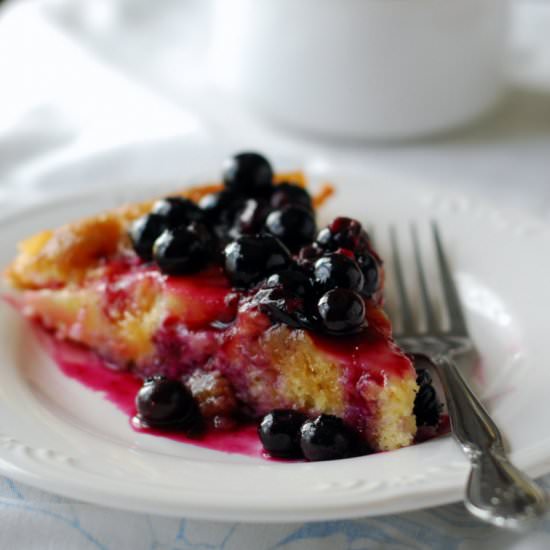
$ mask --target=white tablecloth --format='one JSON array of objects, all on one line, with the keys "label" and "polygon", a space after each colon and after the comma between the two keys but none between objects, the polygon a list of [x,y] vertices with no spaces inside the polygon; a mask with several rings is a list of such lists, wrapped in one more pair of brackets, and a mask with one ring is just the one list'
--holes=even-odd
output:
[{"label": "white tablecloth", "polygon": [[[38,201],[53,193],[115,180],[129,183],[173,179],[219,161],[226,153],[246,147],[304,158],[309,165],[346,163],[376,171],[428,179],[511,206],[527,209],[535,216],[550,217],[550,38],[550,10],[542,1],[522,5],[510,63],[514,85],[506,103],[496,113],[467,130],[437,140],[390,146],[333,143],[289,134],[268,125],[206,85],[201,68],[199,26],[188,23],[205,17],[203,3],[164,1],[145,33],[146,3],[121,1],[117,12],[106,1],[82,2],[20,0],[0,14],[0,211],[9,210],[14,202]],[[203,522],[127,513],[93,506],[47,494],[0,476],[0,549],[40,549],[209,549],[261,550],[270,548],[291,549],[461,548],[550,548],[550,521],[542,522],[536,530],[514,536],[476,522],[458,504],[419,512],[361,520],[292,525],[256,525]],[[175,30],[173,10],[180,10],[180,23],[193,40],[159,41],[157,35]]]}]

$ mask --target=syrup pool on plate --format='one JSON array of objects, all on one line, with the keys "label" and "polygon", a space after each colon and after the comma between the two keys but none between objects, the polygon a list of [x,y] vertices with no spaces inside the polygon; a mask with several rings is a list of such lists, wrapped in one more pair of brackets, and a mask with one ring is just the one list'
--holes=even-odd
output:
[{"label": "syrup pool on plate", "polygon": [[171,439],[179,442],[191,444],[214,450],[232,453],[237,453],[253,457],[259,457],[264,456],[257,434],[256,424],[249,423],[242,425],[230,431],[210,431],[196,438],[189,437],[182,433],[173,433],[151,428],[142,428],[131,420],[136,412],[135,397],[142,384],[141,380],[129,372],[110,368],[109,364],[90,351],[75,344],[58,340],[54,336],[37,327],[36,331],[42,344],[63,373],[73,379],[92,390],[101,393],[104,398],[112,403],[129,418],[130,426],[137,432]]}]

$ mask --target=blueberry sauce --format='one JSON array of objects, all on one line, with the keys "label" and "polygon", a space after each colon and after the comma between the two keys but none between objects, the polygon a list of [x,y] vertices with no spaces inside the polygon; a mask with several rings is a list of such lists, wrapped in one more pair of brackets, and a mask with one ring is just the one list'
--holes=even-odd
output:
[{"label": "blueberry sauce", "polygon": [[[257,422],[240,423],[231,431],[207,431],[199,437],[192,437],[182,433],[175,433],[148,427],[142,427],[136,417],[135,397],[142,384],[141,380],[128,371],[116,370],[92,351],[72,343],[58,340],[38,326],[36,332],[42,344],[63,374],[93,391],[100,393],[104,399],[112,403],[129,418],[129,423],[133,430],[139,433],[166,438],[179,442],[198,446],[207,449],[229,453],[234,453],[256,458],[260,457],[279,462],[280,460],[265,453],[257,432]],[[448,434],[450,427],[448,415],[442,414],[438,427],[420,427],[414,443],[421,443]],[[288,462],[287,458],[282,462]]]},{"label": "blueberry sauce", "polygon": [[127,371],[115,370],[105,361],[89,350],[78,345],[56,339],[42,329],[38,328],[39,337],[46,350],[64,374],[90,389],[97,392],[128,416],[131,427],[137,432],[171,439],[175,441],[192,444],[208,449],[230,453],[236,453],[253,457],[264,457],[262,446],[257,434],[257,423],[239,424],[234,430],[221,432],[207,432],[196,438],[180,433],[174,433],[159,429],[141,427],[134,419],[136,414],[135,397],[142,385],[142,381]]},{"label": "blueberry sauce", "polygon": [[[112,403],[129,418],[130,426],[137,432],[162,437],[212,450],[280,461],[267,455],[263,449],[257,433],[257,422],[241,422],[229,431],[207,431],[198,437],[141,426],[136,417],[135,397],[142,385],[142,380],[130,372],[119,368],[83,346],[59,340],[37,325],[36,331],[44,347],[63,373],[93,391],[99,392],[103,398]],[[360,402],[355,388],[360,389],[362,381],[383,385],[388,374],[399,376],[409,368],[409,363],[396,348],[389,351],[384,346],[383,333],[388,330],[387,321],[382,317],[378,318],[370,313],[370,329],[365,334],[342,338],[311,334],[317,346],[326,353],[346,364],[346,386],[350,405],[345,420],[357,425],[357,418],[368,416],[364,402]],[[415,442],[419,443],[449,433],[448,417],[442,415],[440,425],[435,428],[420,428]],[[213,286],[222,292],[223,284]],[[6,300],[17,309],[19,304]]]}]

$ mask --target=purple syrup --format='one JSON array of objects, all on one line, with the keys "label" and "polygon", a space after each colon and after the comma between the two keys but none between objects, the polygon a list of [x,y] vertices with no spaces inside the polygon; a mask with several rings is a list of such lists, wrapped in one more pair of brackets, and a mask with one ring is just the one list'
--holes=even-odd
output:
[{"label": "purple syrup", "polygon": [[[107,400],[112,403],[129,418],[130,427],[137,432],[158,437],[168,438],[183,443],[190,444],[213,450],[244,455],[256,458],[260,457],[275,462],[290,462],[270,457],[264,452],[257,434],[257,427],[255,423],[243,424],[230,431],[209,431],[198,437],[190,437],[180,433],[172,433],[158,429],[141,427],[136,418],[135,397],[142,384],[140,379],[131,373],[114,368],[108,363],[86,348],[73,343],[59,340],[38,326],[36,331],[43,346],[64,374],[92,390],[98,392]],[[447,415],[443,415],[437,428],[420,428],[415,439],[416,444],[450,433],[449,420]],[[329,347],[332,353],[339,352],[338,347]]]},{"label": "purple syrup", "polygon": [[112,403],[129,418],[131,427],[137,432],[171,439],[176,441],[195,445],[213,450],[241,454],[253,457],[263,457],[261,442],[257,436],[256,425],[251,423],[238,426],[235,430],[227,431],[209,431],[199,437],[189,437],[181,433],[172,433],[161,430],[141,427],[138,422],[133,421],[136,411],[134,399],[141,386],[141,380],[128,371],[117,370],[110,367],[108,363],[86,348],[73,343],[58,340],[50,334],[38,328],[39,337],[47,351],[64,374],[92,390],[100,393],[104,398]]},{"label": "purple syrup", "polygon": [[241,454],[255,457],[264,456],[261,444],[257,434],[257,429],[256,425],[251,423],[242,425],[230,431],[209,431],[197,437],[190,437],[180,433],[173,433],[153,428],[141,426],[138,419],[134,416],[130,423],[133,429],[138,432],[161,437],[166,437],[179,442],[191,444],[210,449],[224,452]]}]

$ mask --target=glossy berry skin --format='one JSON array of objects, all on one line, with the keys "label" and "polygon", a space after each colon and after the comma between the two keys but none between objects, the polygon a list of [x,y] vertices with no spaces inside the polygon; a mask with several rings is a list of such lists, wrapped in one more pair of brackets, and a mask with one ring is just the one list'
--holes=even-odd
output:
[{"label": "glossy berry skin", "polygon": [[300,428],[307,418],[304,414],[293,410],[288,410],[278,409],[270,412],[264,416],[258,428],[258,435],[266,452],[273,457],[282,458],[300,458],[302,454],[300,443]]},{"label": "glossy berry skin", "polygon": [[267,288],[281,288],[286,295],[290,298],[296,297],[304,299],[312,294],[313,286],[309,278],[306,273],[295,267],[294,269],[290,269],[272,274],[266,281],[264,286]]},{"label": "glossy berry skin", "polygon": [[306,459],[310,461],[320,461],[341,459],[349,457],[354,455],[358,446],[358,436],[339,418],[334,415],[323,414],[312,420],[307,420],[302,426],[300,432],[300,443],[303,454]]},{"label": "glossy berry skin", "polygon": [[255,295],[255,300],[261,311],[265,313],[275,322],[279,322],[294,328],[313,329],[312,323],[308,316],[310,305],[314,297],[313,286],[307,274],[296,265],[293,265],[288,269],[274,273],[261,283]]},{"label": "glossy berry skin", "polygon": [[182,226],[172,229],[166,229],[155,242],[153,248],[153,257],[162,272],[171,275],[183,275],[198,272],[211,260],[213,253],[213,239],[207,228],[202,224],[194,222],[186,226]]},{"label": "glossy berry skin", "polygon": [[364,301],[360,294],[352,290],[340,288],[336,288],[328,291],[319,299],[317,307],[319,319],[323,330],[329,334],[338,335],[352,334],[358,332],[362,327],[366,325],[366,314]]},{"label": "glossy berry skin", "polygon": [[244,201],[240,196],[225,189],[218,192],[205,195],[199,202],[199,206],[209,224],[216,225],[220,224],[225,225],[230,225],[239,209],[242,208]]},{"label": "glossy berry skin", "polygon": [[418,371],[417,376],[417,382],[419,389],[416,395],[414,405],[413,412],[416,417],[417,426],[437,426],[439,422],[441,409],[442,408],[432,383],[432,379],[427,370],[423,369]]},{"label": "glossy berry skin", "polygon": [[275,323],[281,323],[293,328],[311,329],[312,326],[305,314],[303,310],[304,301],[299,298],[289,298],[284,289],[279,286],[274,288],[260,288],[256,293],[254,299],[261,312],[265,314]]},{"label": "glossy berry skin", "polygon": [[235,216],[229,233],[231,237],[236,238],[242,235],[249,234],[255,234],[260,232],[264,223],[266,217],[268,213],[266,200],[250,198],[245,201]]},{"label": "glossy berry skin", "polygon": [[173,228],[183,225],[187,225],[192,222],[204,221],[204,214],[197,204],[187,198],[176,196],[174,197],[167,197],[155,202],[152,209],[152,213],[160,215],[165,219],[166,227]]},{"label": "glossy berry skin", "polygon": [[361,292],[368,297],[373,295],[378,288],[379,280],[379,271],[377,262],[373,256],[367,252],[357,257],[357,262],[364,276],[364,283]]},{"label": "glossy berry skin", "polygon": [[265,229],[270,233],[280,239],[292,252],[297,252],[304,245],[311,242],[315,238],[316,230],[316,224],[314,214],[309,210],[301,206],[289,205],[280,209],[272,211],[267,218],[265,224]]},{"label": "glossy berry skin", "polygon": [[151,261],[153,256],[153,245],[156,240],[166,228],[165,220],[163,216],[156,214],[149,214],[139,218],[133,222],[130,228],[129,235],[133,247],[137,255],[144,261]]},{"label": "glossy berry skin", "polygon": [[310,265],[313,263],[325,253],[325,250],[321,247],[314,241],[313,243],[306,245],[299,250],[298,257],[298,262],[303,266],[308,268],[312,266]]},{"label": "glossy berry skin", "polygon": [[227,190],[237,193],[249,196],[254,196],[267,194],[271,191],[273,180],[273,170],[266,158],[259,154],[254,152],[243,152],[232,157],[226,160],[223,166],[223,180]]},{"label": "glossy berry skin", "polygon": [[342,217],[337,218],[328,226],[319,231],[316,241],[321,246],[327,250],[334,251],[341,248],[353,251],[356,255],[361,254],[368,249],[369,238],[359,221],[350,218]]},{"label": "glossy berry skin", "polygon": [[343,254],[333,253],[320,258],[315,262],[313,270],[313,278],[315,285],[320,291],[325,292],[334,288],[342,288],[361,291],[364,285],[364,276],[362,271],[357,262],[353,259]]},{"label": "glossy berry skin", "polygon": [[234,287],[242,289],[247,288],[276,271],[284,269],[290,265],[291,259],[288,249],[275,237],[268,235],[259,235],[255,236],[243,236],[228,244],[224,250],[224,266],[225,272]]},{"label": "glossy berry skin", "polygon": [[433,381],[431,376],[428,370],[424,368],[419,368],[416,373],[417,375],[416,381],[418,386],[427,385],[431,385]]},{"label": "glossy berry skin", "polygon": [[285,206],[290,205],[301,206],[309,210],[313,210],[312,200],[310,194],[303,188],[292,183],[284,182],[274,186],[270,199],[270,204],[273,209],[279,209]]},{"label": "glossy berry skin", "polygon": [[169,380],[162,376],[155,376],[146,380],[136,396],[137,416],[141,423],[151,428],[191,429],[198,421],[198,408],[192,396],[185,386],[176,380]]}]

